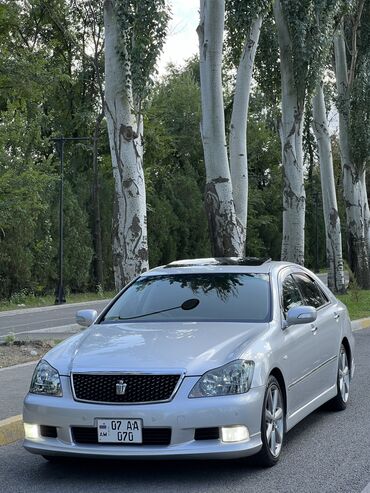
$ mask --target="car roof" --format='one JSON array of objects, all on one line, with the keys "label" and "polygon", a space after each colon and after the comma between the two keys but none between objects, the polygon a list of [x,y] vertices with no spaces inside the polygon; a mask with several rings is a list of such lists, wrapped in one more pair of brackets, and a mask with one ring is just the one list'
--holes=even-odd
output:
[{"label": "car roof", "polygon": [[141,276],[195,273],[219,273],[223,272],[244,273],[252,273],[269,274],[275,271],[279,271],[284,267],[294,266],[299,267],[298,265],[287,262],[279,261],[273,261],[270,259],[262,259],[254,257],[216,257],[212,258],[208,258],[190,259],[175,261],[165,265],[157,267],[146,272]]}]

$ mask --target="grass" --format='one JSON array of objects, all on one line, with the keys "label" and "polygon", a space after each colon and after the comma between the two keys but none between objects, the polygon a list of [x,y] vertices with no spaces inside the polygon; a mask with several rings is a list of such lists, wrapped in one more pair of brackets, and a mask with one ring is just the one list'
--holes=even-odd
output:
[{"label": "grass", "polygon": [[[10,300],[0,300],[0,311],[10,310],[24,308],[40,307],[54,305],[55,301],[55,296],[53,295],[40,296],[20,294],[20,295],[14,297]],[[99,292],[71,294],[66,295],[66,303],[76,303],[88,301],[92,301],[102,299],[109,299],[116,295],[116,291],[99,291]]]},{"label": "grass", "polygon": [[341,295],[337,296],[347,307],[352,320],[363,318],[370,317],[370,290],[356,290],[349,290],[346,295]]}]

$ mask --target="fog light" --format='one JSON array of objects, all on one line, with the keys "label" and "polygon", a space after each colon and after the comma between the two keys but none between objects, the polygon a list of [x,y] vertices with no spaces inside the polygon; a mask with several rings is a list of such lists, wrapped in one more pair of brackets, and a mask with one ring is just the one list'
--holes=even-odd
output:
[{"label": "fog light", "polygon": [[222,441],[227,443],[234,442],[249,440],[249,432],[247,427],[243,425],[235,425],[233,426],[222,427],[221,429],[221,433]]},{"label": "fog light", "polygon": [[39,426],[35,424],[32,424],[24,423],[25,438],[28,439],[36,439],[40,437],[39,430]]}]

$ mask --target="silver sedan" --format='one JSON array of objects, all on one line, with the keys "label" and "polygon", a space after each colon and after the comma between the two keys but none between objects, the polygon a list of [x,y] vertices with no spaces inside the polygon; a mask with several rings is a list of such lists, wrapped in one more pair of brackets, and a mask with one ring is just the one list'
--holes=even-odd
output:
[{"label": "silver sedan", "polygon": [[24,404],[25,448],[50,460],[63,456],[142,458],[240,458],[255,454],[261,465],[272,466],[279,460],[285,433],[314,410],[329,400],[333,410],[345,410],[349,399],[350,383],[354,371],[353,340],[347,309],[314,274],[299,265],[249,258],[221,258],[178,261],[143,274],[123,289],[99,316],[92,309],[78,312],[77,321],[88,329],[63,342],[46,354],[36,367]]}]

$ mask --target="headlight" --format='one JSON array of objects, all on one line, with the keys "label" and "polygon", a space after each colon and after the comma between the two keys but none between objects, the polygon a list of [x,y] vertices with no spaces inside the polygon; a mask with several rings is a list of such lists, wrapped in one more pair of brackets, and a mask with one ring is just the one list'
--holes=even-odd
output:
[{"label": "headlight", "polygon": [[190,398],[200,397],[217,396],[240,394],[247,392],[251,385],[254,368],[254,362],[252,361],[236,360],[222,367],[209,371],[203,375],[193,388],[189,395]]},{"label": "headlight", "polygon": [[35,368],[31,382],[30,393],[57,396],[62,396],[62,391],[60,377],[58,371],[51,366],[47,361],[41,360]]}]

